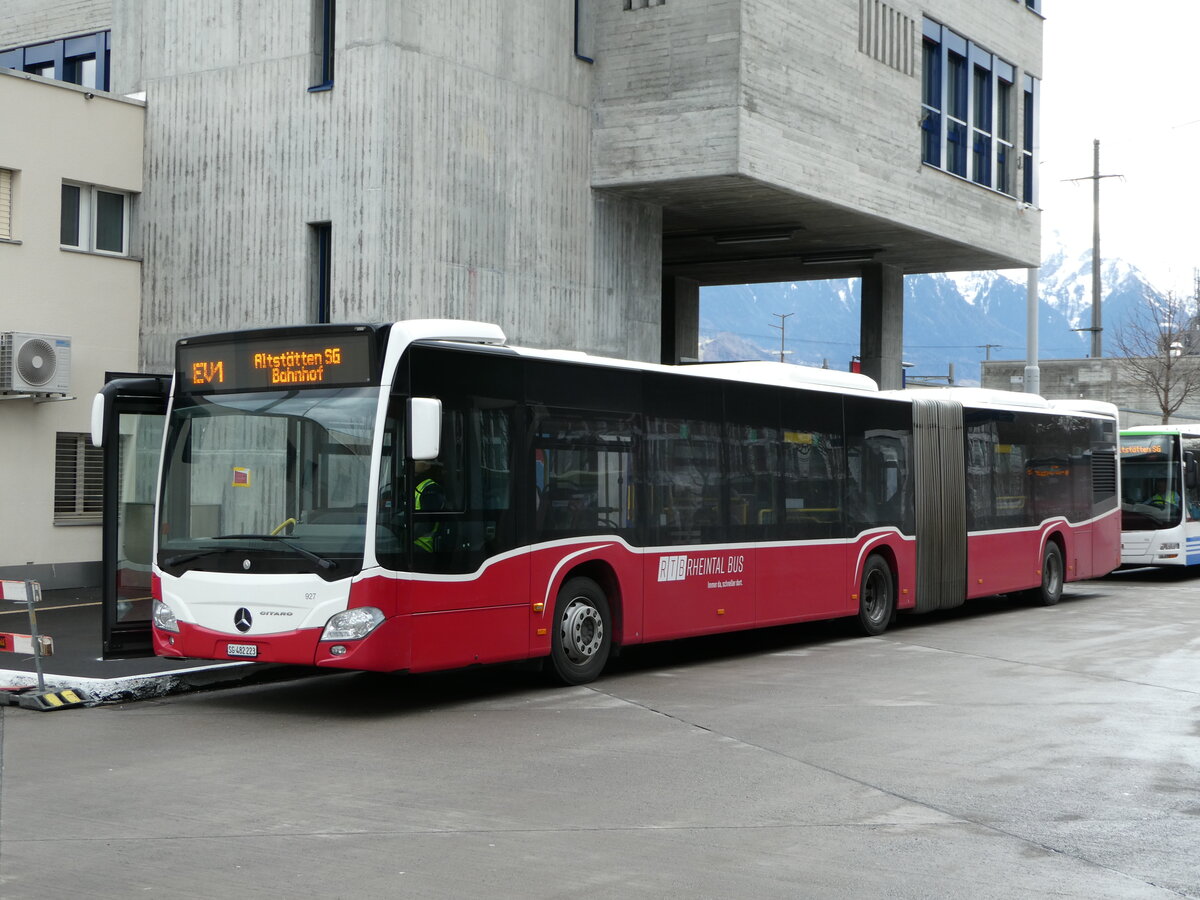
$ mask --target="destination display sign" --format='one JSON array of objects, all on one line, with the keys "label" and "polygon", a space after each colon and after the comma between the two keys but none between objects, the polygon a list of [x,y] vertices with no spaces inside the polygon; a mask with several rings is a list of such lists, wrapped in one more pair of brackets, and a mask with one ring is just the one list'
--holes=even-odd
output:
[{"label": "destination display sign", "polygon": [[374,382],[373,336],[367,332],[351,332],[261,338],[245,338],[223,342],[183,344],[177,350],[178,382],[184,392],[194,392],[364,385]]},{"label": "destination display sign", "polygon": [[1122,456],[1146,456],[1161,455],[1166,457],[1170,452],[1171,437],[1166,435],[1123,435],[1120,450]]}]

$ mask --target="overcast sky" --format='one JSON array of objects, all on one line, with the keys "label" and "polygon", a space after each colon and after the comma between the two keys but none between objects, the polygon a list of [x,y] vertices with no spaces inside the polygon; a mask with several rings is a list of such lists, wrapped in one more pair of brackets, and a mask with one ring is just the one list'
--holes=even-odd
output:
[{"label": "overcast sky", "polygon": [[1093,171],[1093,140],[1100,140],[1100,173],[1124,176],[1102,180],[1100,211],[1101,257],[1120,257],[1143,271],[1153,286],[1189,297],[1193,292],[1193,270],[1200,266],[1200,98],[1196,48],[1200,33],[1199,0],[1146,0],[1132,5],[1126,0],[1044,0],[1044,73],[1041,111],[1040,178],[1044,251],[1052,246],[1054,230],[1061,233],[1071,251],[1092,246],[1092,182],[1066,183],[1066,179],[1090,176]]}]

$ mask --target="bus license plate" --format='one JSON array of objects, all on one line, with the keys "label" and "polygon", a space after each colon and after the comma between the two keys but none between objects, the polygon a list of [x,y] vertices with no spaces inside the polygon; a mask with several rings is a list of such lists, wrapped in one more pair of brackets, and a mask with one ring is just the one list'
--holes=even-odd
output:
[{"label": "bus license plate", "polygon": [[252,658],[257,656],[258,650],[257,645],[249,644],[239,644],[231,643],[227,645],[227,654],[232,657],[248,657]]}]

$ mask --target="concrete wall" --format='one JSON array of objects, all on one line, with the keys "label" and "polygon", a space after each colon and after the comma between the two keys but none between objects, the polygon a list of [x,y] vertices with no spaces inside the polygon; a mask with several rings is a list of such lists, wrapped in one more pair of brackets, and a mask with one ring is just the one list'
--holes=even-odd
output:
[{"label": "concrete wall", "polygon": [[209,6],[187,2],[115,0],[113,84],[121,91],[145,90],[150,110],[146,133],[145,264],[142,361],[149,370],[169,368],[173,341],[180,335],[247,326],[311,321],[307,222],[330,221],[333,235],[332,293],[334,321],[382,320],[426,316],[460,316],[498,322],[516,343],[570,347],[643,359],[657,359],[661,276],[658,209],[631,200],[594,195],[589,185],[591,65],[574,58],[573,5],[552,0],[514,4],[497,0],[457,0],[430,5],[377,0],[338,5],[334,88],[312,94],[310,3],[300,0],[227,5],[221,28],[212,28]]},{"label": "concrete wall", "polygon": [[0,167],[15,170],[11,241],[0,241],[0,330],[68,335],[72,339],[70,400],[39,403],[29,399],[0,399],[0,461],[5,475],[0,494],[0,577],[37,577],[49,588],[94,583],[100,552],[99,525],[54,526],[55,435],[89,432],[91,400],[107,370],[133,370],[137,363],[140,260],[59,249],[60,190],[64,179],[137,193],[142,187],[141,133],[144,111],[142,104],[94,91],[91,100],[83,89],[0,69],[0,108],[9,122],[38,123],[38,127],[0,129]]},{"label": "concrete wall", "polygon": [[[1049,399],[1073,399],[1080,398],[1110,402],[1119,407],[1121,426],[1162,423],[1157,400],[1129,378],[1122,368],[1122,360],[1113,358],[1093,359],[1044,360],[1040,362],[1040,394]],[[981,385],[986,388],[1023,391],[1024,361],[987,361],[982,364]],[[1177,424],[1200,423],[1200,396],[1194,396],[1186,401],[1171,421]],[[1200,358],[1185,357],[1177,363],[1200,366]]]},{"label": "concrete wall", "polygon": [[[1042,18],[1013,0],[889,0],[888,6],[907,21],[909,39],[896,49],[902,60],[861,50],[864,11],[873,0],[807,0],[800,11],[794,0],[675,0],[658,6],[623,11],[619,2],[603,6],[593,180],[595,187],[646,192],[684,180],[708,179],[707,189],[718,190],[720,177],[746,177],[833,209],[853,210],[945,242],[978,246],[1026,265],[1038,264],[1041,215],[1009,197],[921,163],[921,22],[927,14],[1016,65],[1018,89],[1022,70],[1041,77]],[[1019,148],[1021,121],[1013,108],[1016,143]]]},{"label": "concrete wall", "polygon": [[740,164],[746,172],[834,204],[860,209],[928,233],[984,246],[1036,263],[1040,254],[1038,213],[1019,214],[1014,199],[921,164],[921,141],[917,123],[921,107],[920,25],[925,12],[969,38],[980,41],[1015,65],[1040,70],[1042,20],[1011,0],[976,2],[889,2],[915,24],[915,67],[904,72],[859,50],[860,3],[839,0],[806,3],[806,16],[797,16],[791,0],[744,0]]},{"label": "concrete wall", "polygon": [[592,181],[598,188],[736,174],[739,169],[739,127],[742,102],[740,76],[743,34],[740,0],[691,0],[625,10],[619,1],[602,3],[597,10],[597,63],[596,120]]},{"label": "concrete wall", "polygon": [[0,50],[107,29],[112,19],[112,0],[4,0],[0,17]]}]

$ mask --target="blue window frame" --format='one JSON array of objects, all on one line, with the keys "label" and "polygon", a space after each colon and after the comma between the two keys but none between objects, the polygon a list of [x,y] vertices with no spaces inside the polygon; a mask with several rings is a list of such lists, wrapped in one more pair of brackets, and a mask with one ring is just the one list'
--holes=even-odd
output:
[{"label": "blue window frame", "polygon": [[[1016,69],[1009,63],[932,19],[923,22],[921,150],[924,163],[991,189],[1016,196],[1012,175],[1014,142],[1012,124],[1015,120],[1013,83]],[[1032,143],[1026,152],[1030,158],[1020,160],[1027,172],[1032,165]],[[1031,126],[1027,115],[1022,123],[1027,139],[1031,141]]]},{"label": "blue window frame", "polygon": [[927,34],[923,43],[923,67],[922,71],[923,105],[921,121],[922,137],[922,159],[926,163],[937,167],[941,166],[942,59],[939,42],[931,40]]},{"label": "blue window frame", "polygon": [[311,92],[331,90],[334,78],[335,17],[336,19],[335,0],[313,0],[312,11],[312,26],[313,84],[307,89]]},{"label": "blue window frame", "polygon": [[323,324],[331,322],[332,303],[331,292],[332,250],[332,231],[330,222],[318,222],[309,224],[310,240],[312,292],[312,307],[313,321]]},{"label": "blue window frame", "polygon": [[0,67],[13,69],[94,89],[106,91],[110,89],[110,31],[101,31],[88,34],[0,51]]},{"label": "blue window frame", "polygon": [[1035,204],[1037,200],[1037,186],[1035,156],[1039,92],[1040,86],[1038,80],[1025,74],[1023,89],[1023,135],[1021,159],[1023,170],[1022,199],[1025,203]]}]

